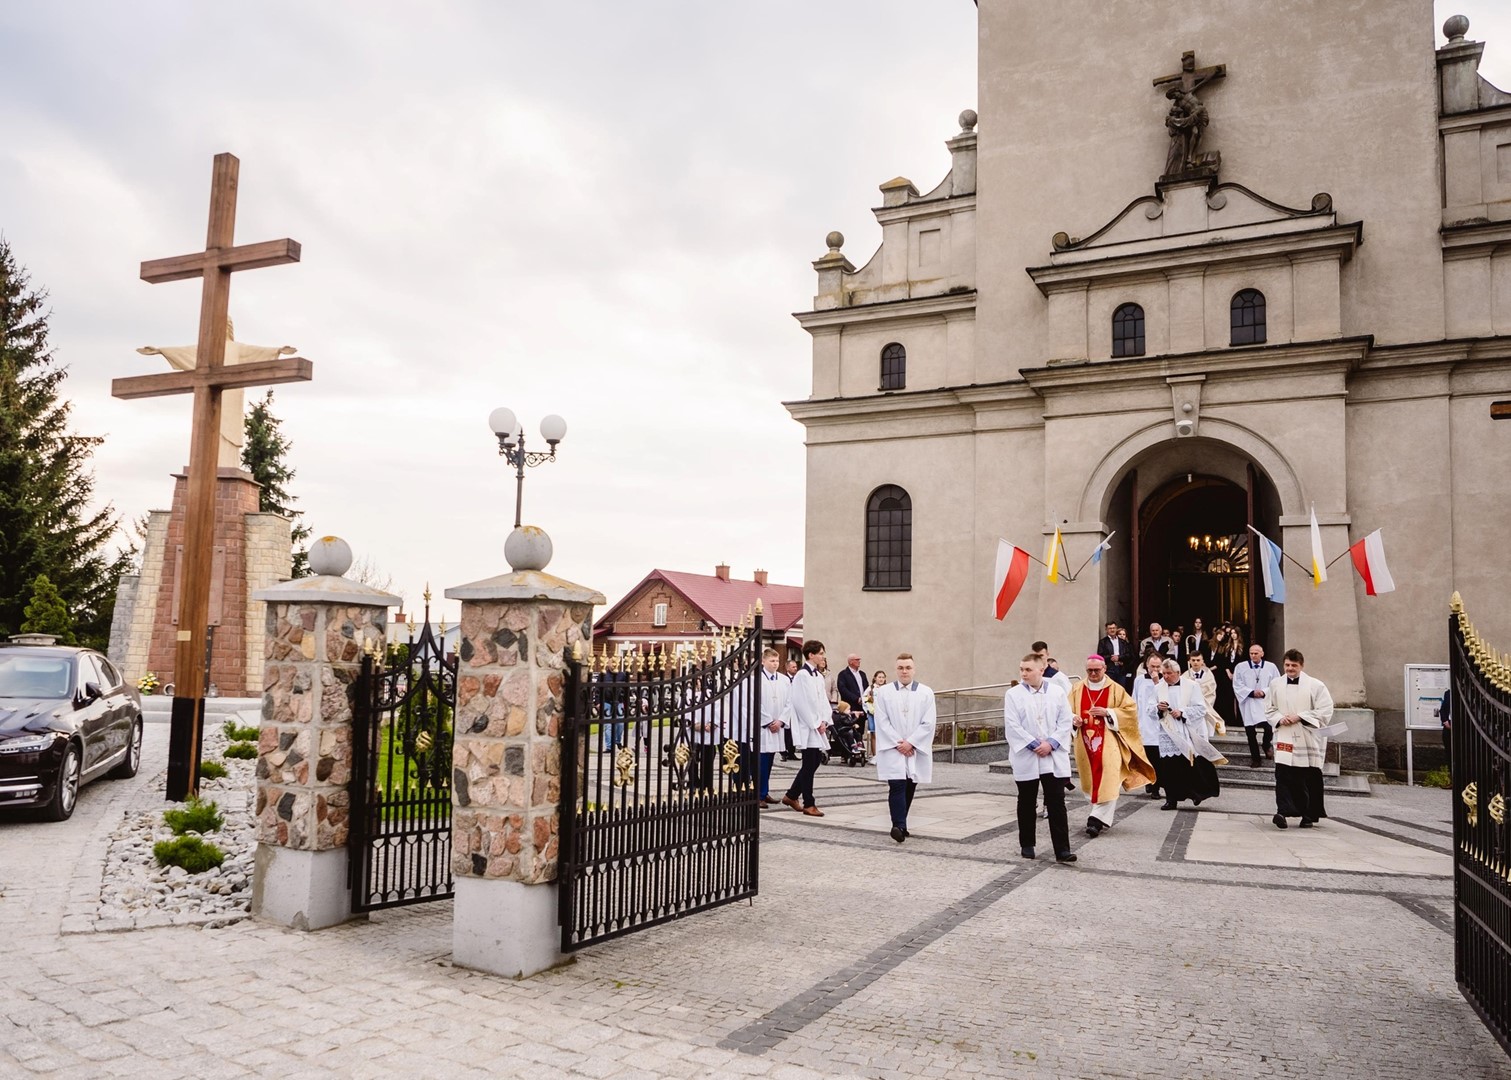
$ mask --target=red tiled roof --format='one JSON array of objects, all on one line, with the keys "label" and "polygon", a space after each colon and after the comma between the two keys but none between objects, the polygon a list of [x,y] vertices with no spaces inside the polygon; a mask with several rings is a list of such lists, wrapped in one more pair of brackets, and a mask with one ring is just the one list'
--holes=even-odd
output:
[{"label": "red tiled roof", "polygon": [[601,630],[606,628],[618,617],[625,602],[638,594],[648,582],[657,579],[665,581],[713,624],[722,627],[736,625],[758,599],[762,600],[765,629],[784,632],[802,621],[803,587],[773,584],[763,586],[752,580],[722,580],[716,576],[655,569],[597,621],[596,627]]}]

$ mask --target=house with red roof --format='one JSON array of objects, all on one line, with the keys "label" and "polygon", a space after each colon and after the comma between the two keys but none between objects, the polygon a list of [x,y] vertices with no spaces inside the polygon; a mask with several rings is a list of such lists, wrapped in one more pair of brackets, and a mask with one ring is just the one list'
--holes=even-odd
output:
[{"label": "house with red roof", "polygon": [[594,647],[618,652],[647,651],[657,645],[671,652],[678,646],[711,639],[722,630],[740,625],[760,599],[763,616],[763,637],[785,657],[790,646],[795,652],[802,644],[803,587],[771,584],[765,570],[756,570],[751,580],[732,579],[729,565],[719,564],[712,575],[655,569],[598,619],[594,631]]}]

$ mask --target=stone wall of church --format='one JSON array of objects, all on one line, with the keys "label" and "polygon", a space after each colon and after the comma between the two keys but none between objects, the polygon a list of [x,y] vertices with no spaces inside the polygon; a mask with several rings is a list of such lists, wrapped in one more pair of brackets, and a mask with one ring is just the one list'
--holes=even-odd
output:
[{"label": "stone wall of church", "polygon": [[[148,515],[141,565],[136,592],[131,609],[124,647],[119,655],[112,654],[125,678],[133,685],[150,670],[149,655],[153,627],[165,570],[164,561],[170,515],[168,510],[153,510]],[[156,672],[160,679],[164,673]]]}]

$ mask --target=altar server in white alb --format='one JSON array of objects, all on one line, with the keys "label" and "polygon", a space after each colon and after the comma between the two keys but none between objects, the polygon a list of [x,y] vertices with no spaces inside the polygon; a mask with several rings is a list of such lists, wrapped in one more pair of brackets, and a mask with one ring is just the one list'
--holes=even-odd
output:
[{"label": "altar server in white alb", "polygon": [[1074,720],[1064,690],[1043,677],[1044,663],[1036,653],[1028,653],[1019,664],[1020,681],[1006,692],[1004,700],[1004,724],[1013,773],[1018,789],[1017,813],[1021,854],[1025,859],[1035,859],[1037,792],[1042,788],[1053,846],[1058,862],[1076,862],[1076,855],[1070,851],[1068,824],[1065,806],[1065,782],[1071,776],[1070,751]]},{"label": "altar server in white alb", "polygon": [[1220,794],[1220,784],[1215,766],[1226,763],[1226,759],[1208,742],[1205,699],[1195,684],[1182,678],[1180,667],[1175,660],[1162,661],[1162,681],[1155,685],[1155,706],[1160,756],[1156,765],[1160,784],[1166,794],[1161,810],[1174,811],[1182,799],[1189,799],[1196,804]]},{"label": "altar server in white alb", "polygon": [[1209,739],[1213,736],[1225,734],[1225,727],[1216,709],[1217,683],[1213,672],[1207,668],[1203,656],[1198,652],[1189,655],[1183,680],[1189,682],[1199,690],[1203,697],[1206,734]]},{"label": "altar server in white alb", "polygon": [[765,648],[763,655],[763,664],[760,676],[760,726],[759,800],[762,807],[778,805],[780,801],[771,797],[769,790],[770,777],[776,755],[784,751],[788,721],[791,680],[779,670],[781,658],[775,649]]},{"label": "altar server in white alb", "polygon": [[1267,714],[1267,690],[1281,674],[1275,665],[1264,658],[1264,649],[1257,643],[1250,646],[1248,662],[1234,666],[1232,684],[1240,716],[1244,725],[1251,753],[1251,767],[1258,768],[1261,764],[1260,734],[1263,740],[1263,757],[1273,757],[1273,729]]},{"label": "altar server in white alb", "polygon": [[1319,731],[1331,723],[1334,707],[1329,691],[1321,681],[1304,674],[1304,657],[1300,651],[1291,648],[1283,654],[1284,676],[1274,681],[1267,691],[1266,709],[1276,727],[1274,755],[1275,760],[1277,812],[1272,819],[1277,828],[1287,828],[1287,817],[1300,817],[1300,828],[1312,828],[1325,814],[1322,769],[1325,756],[1326,737]]},{"label": "altar server in white alb", "polygon": [[827,732],[832,714],[821,666],[826,658],[823,642],[809,640],[803,646],[804,663],[792,680],[788,721],[791,727],[794,747],[801,753],[801,765],[793,784],[780,802],[808,816],[823,817],[823,812],[817,807],[814,792],[814,779],[828,746]]},{"label": "altar server in white alb", "polygon": [[932,773],[932,746],[936,724],[936,707],[933,689],[916,681],[914,658],[906,652],[897,655],[896,680],[880,688],[874,696],[877,777],[889,783],[888,799],[892,825],[890,835],[899,844],[909,837],[907,821],[917,784],[930,782]]}]

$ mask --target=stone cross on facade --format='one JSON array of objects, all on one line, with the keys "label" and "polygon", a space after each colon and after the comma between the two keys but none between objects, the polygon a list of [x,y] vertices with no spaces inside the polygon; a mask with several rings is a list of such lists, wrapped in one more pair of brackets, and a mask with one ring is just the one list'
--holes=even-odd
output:
[{"label": "stone cross on facade", "polygon": [[141,263],[140,278],[152,284],[201,277],[203,281],[195,366],[189,370],[114,379],[111,395],[125,399],[192,393],[194,398],[183,557],[183,573],[174,668],[175,693],[171,717],[167,798],[179,801],[196,792],[204,706],[212,565],[215,493],[223,392],[233,389],[311,379],[312,363],[300,357],[280,357],[232,366],[225,365],[231,272],[299,261],[301,246],[290,238],[238,246],[233,245],[239,168],[237,157],[225,152],[214,158],[207,238],[204,251]]},{"label": "stone cross on facade", "polygon": [[1194,51],[1187,51],[1182,54],[1181,70],[1175,74],[1153,79],[1153,86],[1165,93],[1172,103],[1166,121],[1171,143],[1162,180],[1170,180],[1214,176],[1221,162],[1216,153],[1201,154],[1199,146],[1209,118],[1206,109],[1194,92],[1207,84],[1226,77],[1225,64],[1197,68]]}]

